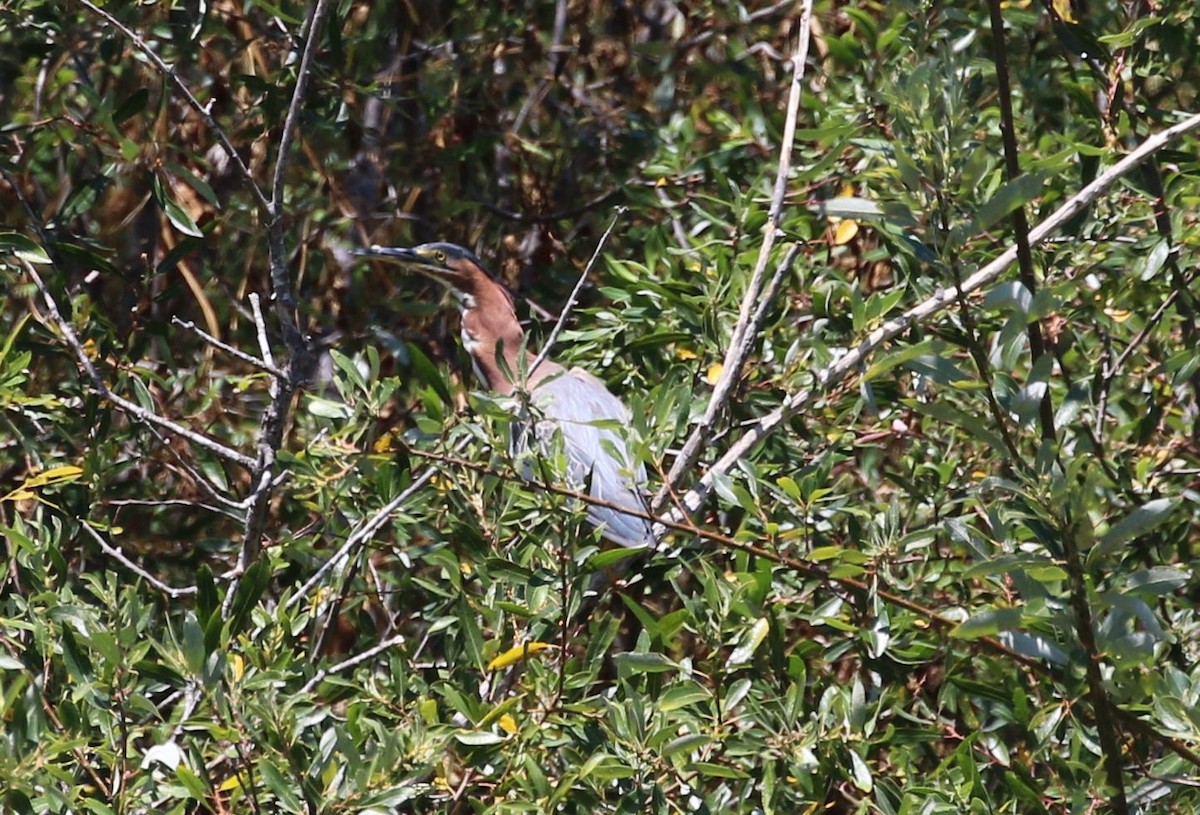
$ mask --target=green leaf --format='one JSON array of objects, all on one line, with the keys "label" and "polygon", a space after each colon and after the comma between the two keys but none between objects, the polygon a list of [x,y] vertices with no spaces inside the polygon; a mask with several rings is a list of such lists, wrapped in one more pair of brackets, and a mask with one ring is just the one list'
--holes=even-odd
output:
[{"label": "green leaf", "polygon": [[309,413],[317,417],[335,420],[348,420],[354,416],[354,409],[345,403],[309,394],[306,403],[306,407]]},{"label": "green leaf", "polygon": [[674,755],[691,752],[711,743],[713,737],[703,734],[693,733],[677,737],[663,746],[660,752],[662,756],[668,758]]},{"label": "green leaf", "polygon": [[671,687],[659,698],[658,703],[659,710],[666,712],[688,707],[694,704],[710,701],[713,693],[693,682],[689,681]]},{"label": "green leaf", "polygon": [[749,662],[758,648],[766,637],[770,630],[770,621],[765,617],[760,617],[744,632],[738,644],[730,653],[725,665],[726,669],[736,668]]},{"label": "green leaf", "polygon": [[25,261],[32,264],[48,264],[52,262],[48,255],[39,243],[23,235],[17,233],[7,232],[0,234],[0,251],[8,252]]},{"label": "green leaf", "polygon": [[270,578],[270,567],[265,557],[261,557],[246,570],[238,585],[236,593],[230,606],[229,623],[230,634],[236,635],[241,632],[252,610],[256,606],[267,586]]},{"label": "green leaf", "polygon": [[974,221],[974,229],[978,232],[986,231],[999,221],[1038,196],[1043,186],[1044,180],[1039,174],[1028,174],[1021,176],[1005,185],[987,202],[977,212]]},{"label": "green leaf", "polygon": [[506,741],[506,737],[489,731],[469,731],[465,732],[457,732],[453,738],[462,744],[475,747],[490,746],[502,743]]},{"label": "green leaf", "polygon": [[156,200],[176,229],[185,235],[198,238],[203,238],[204,234],[186,212],[170,195],[167,189],[158,176],[154,176],[153,187]]},{"label": "green leaf", "polygon": [[198,802],[208,801],[211,797],[210,791],[206,785],[186,764],[180,763],[175,769],[175,777],[186,790],[190,796]]},{"label": "green leaf", "polygon": [[849,753],[851,761],[852,778],[856,787],[865,793],[869,793],[873,788],[873,777],[870,768],[858,753],[851,749]]},{"label": "green leaf", "polygon": [[277,764],[269,758],[265,758],[257,763],[257,768],[271,791],[276,796],[278,805],[289,812],[300,813],[304,811],[301,801],[292,785],[285,777]]},{"label": "green leaf", "polygon": [[748,773],[737,768],[705,761],[689,763],[687,769],[707,777],[741,780],[747,779],[751,777]]},{"label": "green leaf", "polygon": [[406,343],[410,361],[419,381],[432,387],[444,404],[453,404],[453,398],[444,378],[437,368],[424,353],[415,344]]},{"label": "green leaf", "polygon": [[342,371],[354,386],[363,394],[367,394],[369,390],[367,383],[357,365],[351,358],[335,349],[330,349],[330,354],[338,369]]},{"label": "green leaf", "polygon": [[964,639],[974,639],[985,636],[994,636],[998,631],[1017,628],[1022,624],[1023,616],[1021,609],[1013,607],[993,607],[973,614],[966,620],[960,624],[951,632],[953,636]]},{"label": "green leaf", "polygon": [[1141,594],[1149,594],[1155,596],[1161,596],[1169,594],[1183,587],[1190,581],[1193,573],[1189,570],[1181,567],[1161,566],[1135,572],[1127,578],[1125,587],[1127,592]]},{"label": "green leaf", "polygon": [[1158,498],[1150,501],[1135,509],[1111,528],[1099,541],[1088,556],[1089,562],[1112,553],[1129,541],[1147,534],[1168,519],[1175,507],[1176,499],[1168,498]]},{"label": "green leaf", "polygon": [[1170,254],[1172,245],[1166,240],[1158,240],[1153,246],[1150,252],[1146,254],[1145,260],[1139,270],[1138,277],[1144,282],[1151,280],[1163,266]]},{"label": "green leaf", "polygon": [[819,214],[829,217],[856,219],[867,218],[881,218],[884,214],[878,203],[869,199],[851,196],[840,196],[820,202],[810,207]]},{"label": "green leaf", "polygon": [[142,112],[146,108],[149,98],[148,88],[142,87],[136,90],[121,103],[112,114],[113,125],[119,125]]},{"label": "green leaf", "polygon": [[678,670],[680,666],[660,653],[648,653],[626,652],[614,655],[613,660],[622,676],[638,673],[661,673]]}]

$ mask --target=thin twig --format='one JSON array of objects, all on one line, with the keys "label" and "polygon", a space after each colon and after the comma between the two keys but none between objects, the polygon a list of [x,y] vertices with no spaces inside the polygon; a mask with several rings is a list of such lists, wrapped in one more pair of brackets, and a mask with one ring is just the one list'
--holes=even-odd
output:
[{"label": "thin twig", "polygon": [[562,330],[568,317],[576,302],[579,294],[617,222],[627,209],[619,206],[614,214],[608,226],[598,243],[591,257],[560,312],[558,319],[545,341],[541,350],[529,366],[527,375],[532,375],[543,361],[544,362]]},{"label": "thin twig", "polygon": [[231,160],[235,163],[244,182],[250,190],[261,210],[265,213],[270,213],[270,203],[255,181],[249,169],[235,149],[224,131],[212,116],[206,107],[199,102],[182,80],[137,33],[123,24],[111,14],[88,0],[77,0],[85,7],[102,18],[128,38],[155,68],[176,87],[188,103],[190,107],[198,113],[206,124],[213,132]]},{"label": "thin twig", "polygon": [[543,223],[552,223],[563,220],[573,220],[586,213],[605,205],[625,192],[624,186],[618,186],[589,200],[574,208],[547,213],[522,213],[500,207],[489,202],[479,201],[473,202],[483,209],[504,219],[518,223],[532,224]]},{"label": "thin twig", "polygon": [[89,521],[81,518],[81,525],[104,551],[108,555],[159,591],[173,599],[196,594],[198,589],[194,587],[175,588],[163,582],[132,561],[122,552],[110,544],[94,529]]},{"label": "thin twig", "polygon": [[253,292],[248,295],[252,310],[253,320],[256,330],[256,336],[262,357],[269,371],[277,377],[282,377],[283,375],[276,366],[268,337],[260,300],[257,293]]},{"label": "thin twig", "polygon": [[283,128],[277,153],[272,185],[272,195],[270,203],[270,211],[273,218],[279,218],[283,215],[284,179],[289,161],[290,148],[295,135],[299,115],[302,108],[308,82],[311,75],[313,58],[323,31],[324,20],[330,4],[330,0],[316,0],[313,10],[304,24],[304,31],[307,37],[298,70],[296,83]]},{"label": "thin twig", "polygon": [[[386,504],[350,535],[342,546],[300,588],[285,604],[285,608],[292,608],[300,601],[335,568],[353,552],[355,548],[369,541],[391,516],[401,506],[436,474],[436,469],[429,467],[414,478],[413,482],[397,496]],[[454,452],[462,452],[470,438],[466,436],[453,448]]]},{"label": "thin twig", "polygon": [[[849,376],[877,349],[912,326],[943,310],[960,298],[992,282],[1011,266],[1016,258],[1016,247],[1010,247],[1000,256],[965,279],[960,286],[943,288],[924,301],[872,331],[858,346],[847,351],[832,363],[814,374],[815,384],[787,396],[780,406],[760,419],[730,447],[708,471],[681,499],[682,510],[674,510],[669,517],[678,518],[681,512],[695,513],[712,492],[716,478],[728,471],[756,445],[823,394]],[[1200,113],[1146,139],[1140,146],[1097,177],[1030,232],[1030,247],[1035,246],[1097,199],[1119,179],[1133,170],[1150,156],[1184,135],[1200,127]]]},{"label": "thin twig", "polygon": [[397,645],[403,644],[406,640],[405,635],[396,635],[381,642],[362,653],[327,668],[319,670],[300,690],[301,695],[309,693],[322,681],[328,676],[354,667]]},{"label": "thin twig", "polygon": [[112,392],[105,383],[80,343],[70,324],[63,318],[55,300],[44,282],[33,266],[23,259],[22,264],[40,292],[56,328],[75,354],[78,363],[92,381],[93,387],[100,397],[111,402],[127,413],[149,424],[153,424],[187,440],[227,460],[248,468],[255,466],[253,459],[210,438],[156,414]]},{"label": "thin twig", "polygon": [[750,323],[748,333],[752,336],[756,336],[759,332],[772,304],[775,300],[782,285],[783,280],[790,271],[803,247],[799,242],[792,245],[781,262],[777,266],[775,272],[765,288]]},{"label": "thin twig", "polygon": [[181,320],[177,317],[172,316],[172,324],[194,333],[204,342],[239,360],[275,376],[280,376],[281,372],[263,360],[226,343],[198,327],[194,322]]},{"label": "thin twig", "polygon": [[[802,7],[798,40],[792,58],[792,79],[775,183],[762,243],[753,272],[740,306],[738,321],[734,327],[724,361],[721,375],[714,387],[703,416],[693,429],[668,472],[666,485],[673,487],[696,463],[711,437],[714,424],[727,403],[738,381],[756,336],[750,329],[756,312],[771,253],[779,231],[790,166],[810,35],[812,0],[805,0]],[[666,494],[665,488],[656,499],[656,504],[662,501]]]}]

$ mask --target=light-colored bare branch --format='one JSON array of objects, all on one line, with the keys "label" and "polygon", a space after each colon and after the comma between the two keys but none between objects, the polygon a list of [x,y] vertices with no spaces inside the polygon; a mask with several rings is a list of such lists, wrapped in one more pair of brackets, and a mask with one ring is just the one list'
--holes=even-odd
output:
[{"label": "light-colored bare branch", "polygon": [[278,370],[272,353],[259,297],[257,293],[253,292],[249,294],[254,324],[256,329],[256,336],[262,358],[269,367],[268,370],[278,377],[285,375]]},{"label": "light-colored bare branch", "polygon": [[157,426],[173,434],[186,439],[222,458],[251,469],[255,463],[253,459],[206,436],[156,414],[112,392],[104,381],[88,356],[70,324],[63,317],[53,296],[36,270],[31,264],[22,259],[22,264],[40,292],[56,329],[74,353],[78,363],[92,382],[93,387],[100,396],[118,406],[125,412],[148,424]]},{"label": "light-colored bare branch", "polygon": [[81,526],[96,542],[107,555],[115,560],[159,591],[173,599],[196,594],[198,590],[194,587],[175,588],[158,579],[132,561],[122,552],[107,542],[101,534],[86,520],[81,520]]},{"label": "light-colored bare branch", "polygon": [[579,293],[595,264],[618,220],[626,212],[626,207],[619,207],[614,214],[609,225],[603,234],[586,266],[561,310],[557,321],[545,341],[541,350],[530,365],[528,371],[530,376],[548,356],[577,300]]},{"label": "light-colored bare branch", "polygon": [[[887,321],[831,364],[814,373],[814,386],[791,393],[776,410],[764,416],[726,450],[722,456],[696,484],[680,498],[680,506],[667,517],[675,519],[698,510],[713,489],[715,479],[728,471],[757,444],[820,396],[844,380],[881,346],[910,328],[946,308],[960,298],[994,281],[1016,261],[1017,252],[1015,245],[962,281],[961,287],[947,287],[897,317]],[[1199,113],[1145,140],[1139,147],[1096,178],[1029,233],[1030,246],[1035,246],[1097,199],[1119,179],[1133,170],[1153,154],[1187,133],[1200,128]]]},{"label": "light-colored bare branch", "polygon": [[204,342],[216,348],[224,353],[263,371],[277,376],[281,373],[271,365],[258,358],[224,342],[200,328],[193,321],[185,321],[173,316],[172,323],[177,326],[195,334]]},{"label": "light-colored bare branch", "polygon": [[656,500],[656,505],[679,480],[681,476],[695,465],[719,415],[726,405],[738,381],[757,335],[757,330],[751,330],[755,314],[762,309],[759,301],[770,258],[779,230],[791,161],[803,79],[809,44],[813,0],[804,0],[797,43],[792,58],[792,79],[775,183],[762,242],[753,272],[740,306],[738,320],[733,330],[723,364],[722,374],[714,387],[704,414],[690,434],[667,474],[666,485]]},{"label": "light-colored bare branch", "polygon": [[358,665],[393,647],[403,644],[406,640],[405,635],[396,635],[382,641],[371,648],[355,656],[317,672],[300,690],[301,695],[309,693],[322,681],[329,675],[345,671]]},{"label": "light-colored bare branch", "polygon": [[436,473],[436,468],[428,467],[425,471],[418,475],[408,487],[381,508],[364,523],[354,530],[343,545],[311,576],[285,604],[285,608],[291,608],[298,603],[334,569],[350,557],[357,548],[369,541],[390,517],[398,509],[426,484]]}]

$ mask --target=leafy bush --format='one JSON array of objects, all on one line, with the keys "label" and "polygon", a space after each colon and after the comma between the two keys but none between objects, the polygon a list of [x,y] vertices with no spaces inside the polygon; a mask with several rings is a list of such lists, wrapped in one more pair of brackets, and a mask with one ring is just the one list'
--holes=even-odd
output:
[{"label": "leafy bush", "polygon": [[[7,561],[0,597],[0,766],[7,812],[56,812],[1137,812],[1194,810],[1200,724],[1194,551],[1198,541],[1197,166],[1198,15],[1190,3],[1004,5],[873,3],[751,6],[705,3],[107,5],[0,4],[1,207],[0,520]],[[537,348],[582,275],[583,293],[553,354],[600,376],[632,409],[629,441],[646,463],[671,529],[657,552],[611,551],[585,522],[583,504],[556,485],[557,456],[528,484],[509,451],[510,404],[476,389],[436,286],[354,258],[353,246],[435,240],[473,247],[511,289]]]}]

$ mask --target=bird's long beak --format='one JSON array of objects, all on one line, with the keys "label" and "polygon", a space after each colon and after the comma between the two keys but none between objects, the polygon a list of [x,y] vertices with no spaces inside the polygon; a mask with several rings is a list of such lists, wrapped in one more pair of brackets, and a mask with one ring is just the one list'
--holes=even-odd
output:
[{"label": "bird's long beak", "polygon": [[396,247],[387,247],[375,245],[370,247],[353,250],[353,254],[359,256],[375,257],[408,265],[426,266],[431,264],[427,258],[413,249]]}]

